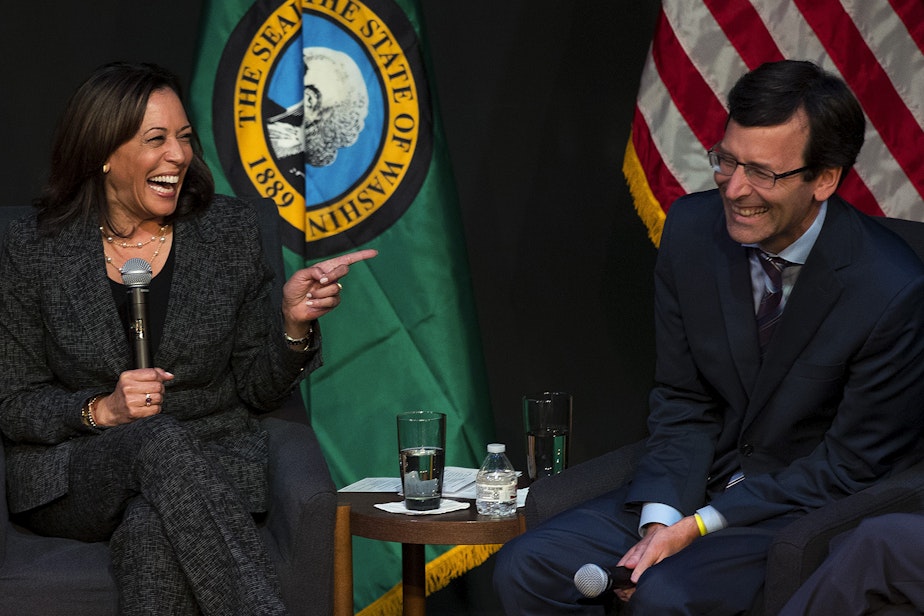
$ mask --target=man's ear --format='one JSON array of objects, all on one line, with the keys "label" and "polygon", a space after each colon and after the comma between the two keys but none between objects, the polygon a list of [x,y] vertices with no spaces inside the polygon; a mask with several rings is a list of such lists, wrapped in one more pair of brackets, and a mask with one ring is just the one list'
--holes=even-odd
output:
[{"label": "man's ear", "polygon": [[829,198],[834,193],[843,172],[843,168],[838,167],[836,168],[827,168],[822,170],[816,177],[814,181],[815,182],[814,197],[817,202],[822,202]]}]

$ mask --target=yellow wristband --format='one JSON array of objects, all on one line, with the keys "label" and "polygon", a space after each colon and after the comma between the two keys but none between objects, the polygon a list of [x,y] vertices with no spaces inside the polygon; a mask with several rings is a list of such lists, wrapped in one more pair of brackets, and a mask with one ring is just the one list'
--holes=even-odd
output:
[{"label": "yellow wristband", "polygon": [[701,536],[705,536],[708,532],[704,522],[700,514],[696,513],[695,512],[694,516],[700,535]]}]

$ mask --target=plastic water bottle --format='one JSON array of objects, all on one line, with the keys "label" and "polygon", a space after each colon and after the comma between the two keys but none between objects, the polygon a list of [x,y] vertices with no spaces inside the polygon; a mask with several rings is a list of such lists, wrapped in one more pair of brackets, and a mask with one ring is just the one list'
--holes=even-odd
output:
[{"label": "plastic water bottle", "polygon": [[488,454],[478,472],[476,476],[476,506],[478,514],[500,517],[506,517],[515,515],[517,506],[517,477],[516,472],[506,455],[504,444],[492,443],[487,446]]}]

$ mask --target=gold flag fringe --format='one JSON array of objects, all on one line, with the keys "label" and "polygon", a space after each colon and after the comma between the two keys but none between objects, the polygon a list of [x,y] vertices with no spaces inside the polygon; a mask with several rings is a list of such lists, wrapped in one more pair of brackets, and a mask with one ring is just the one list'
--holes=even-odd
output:
[{"label": "gold flag fringe", "polygon": [[622,171],[628,183],[631,194],[634,200],[637,213],[648,229],[649,237],[656,247],[659,246],[661,235],[666,214],[651,190],[643,167],[634,148],[633,142],[630,135],[625,153]]},{"label": "gold flag fringe", "polygon": [[[490,544],[488,545],[470,545],[456,546],[433,560],[426,565],[426,592],[427,596],[445,587],[454,579],[459,577],[468,571],[482,564],[492,555],[500,549],[501,544]],[[356,616],[397,616],[401,614],[403,605],[402,596],[402,586],[400,582],[374,602],[359,612]]]}]

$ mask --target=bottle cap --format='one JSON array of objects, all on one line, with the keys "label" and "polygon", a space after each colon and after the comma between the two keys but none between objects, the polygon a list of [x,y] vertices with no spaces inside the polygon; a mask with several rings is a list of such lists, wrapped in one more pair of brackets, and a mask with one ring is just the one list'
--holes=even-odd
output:
[{"label": "bottle cap", "polygon": [[505,453],[505,445],[498,443],[492,443],[487,445],[487,449],[488,453]]}]

